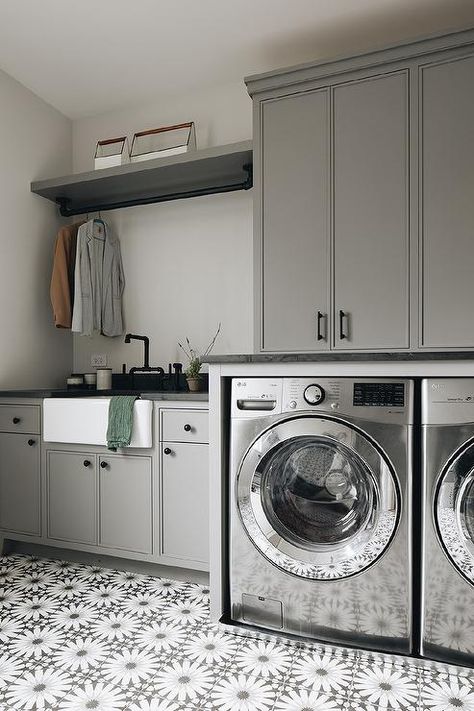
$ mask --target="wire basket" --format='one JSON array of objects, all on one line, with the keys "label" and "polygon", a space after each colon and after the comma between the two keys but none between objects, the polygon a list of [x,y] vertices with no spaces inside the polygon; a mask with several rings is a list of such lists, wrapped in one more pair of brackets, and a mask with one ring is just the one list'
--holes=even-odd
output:
[{"label": "wire basket", "polygon": [[130,158],[131,162],[138,162],[168,156],[185,153],[196,149],[195,127],[193,122],[178,124],[134,133]]},{"label": "wire basket", "polygon": [[107,168],[124,164],[129,162],[129,153],[127,136],[123,137],[102,140],[97,142],[94,160],[94,169],[100,169]]}]

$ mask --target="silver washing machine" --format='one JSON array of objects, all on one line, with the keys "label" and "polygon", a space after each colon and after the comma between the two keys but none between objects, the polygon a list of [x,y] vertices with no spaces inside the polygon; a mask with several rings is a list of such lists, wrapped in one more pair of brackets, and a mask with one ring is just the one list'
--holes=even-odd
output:
[{"label": "silver washing machine", "polygon": [[422,656],[453,663],[474,666],[474,378],[425,379],[422,384],[422,428],[424,488],[423,504]]},{"label": "silver washing machine", "polygon": [[300,378],[235,378],[231,390],[231,417],[229,567],[230,617],[234,622],[364,648],[401,653],[411,653],[411,456],[413,409],[413,382],[396,379]]}]

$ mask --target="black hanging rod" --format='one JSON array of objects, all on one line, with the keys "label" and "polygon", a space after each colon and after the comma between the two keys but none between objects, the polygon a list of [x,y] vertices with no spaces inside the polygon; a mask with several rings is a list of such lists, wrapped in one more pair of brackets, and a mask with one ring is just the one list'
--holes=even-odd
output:
[{"label": "black hanging rod", "polygon": [[59,206],[59,211],[62,217],[70,217],[76,215],[117,209],[190,198],[208,195],[251,189],[253,185],[253,167],[251,163],[243,165],[243,169],[247,174],[245,179],[241,182],[218,186],[202,188],[179,192],[157,195],[159,196],[138,197],[118,202],[108,203],[99,203],[92,205],[84,205],[70,206],[71,199],[58,197],[56,201]]}]

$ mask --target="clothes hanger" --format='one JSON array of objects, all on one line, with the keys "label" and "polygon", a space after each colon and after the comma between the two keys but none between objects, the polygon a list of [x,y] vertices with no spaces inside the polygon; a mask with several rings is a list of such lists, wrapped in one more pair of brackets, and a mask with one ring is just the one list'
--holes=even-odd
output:
[{"label": "clothes hanger", "polygon": [[93,218],[93,220],[94,224],[98,223],[98,224],[102,225],[104,232],[104,236],[99,237],[94,234],[94,238],[99,240],[101,241],[105,241],[105,237],[106,225],[104,221],[101,217],[101,212],[99,209],[98,213],[98,217]]},{"label": "clothes hanger", "polygon": [[99,210],[97,214],[98,214],[98,216],[94,218],[94,222],[98,222],[105,226],[105,222],[104,221],[101,217],[101,211]]}]

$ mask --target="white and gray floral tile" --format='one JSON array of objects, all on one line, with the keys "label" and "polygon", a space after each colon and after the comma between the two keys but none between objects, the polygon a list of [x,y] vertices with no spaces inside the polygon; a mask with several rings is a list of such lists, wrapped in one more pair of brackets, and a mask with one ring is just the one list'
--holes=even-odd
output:
[{"label": "white and gray floral tile", "polygon": [[474,711],[474,677],[470,670],[460,670],[458,674],[446,673],[434,664],[427,668],[413,660],[391,660],[383,655],[321,645],[260,638],[239,632],[231,633],[209,622],[209,590],[203,586],[82,564],[17,555],[0,558],[0,711],[235,711]]}]

